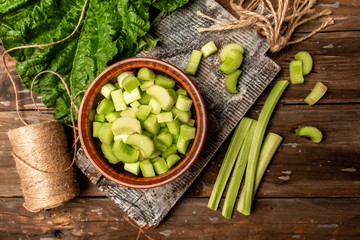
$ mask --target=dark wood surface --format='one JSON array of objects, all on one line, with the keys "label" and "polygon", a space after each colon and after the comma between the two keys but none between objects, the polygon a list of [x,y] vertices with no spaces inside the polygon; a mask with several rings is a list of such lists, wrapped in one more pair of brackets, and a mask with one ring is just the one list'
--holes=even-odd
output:
[{"label": "dark wood surface", "polygon": [[[339,0],[339,8],[332,8],[336,24],[328,28],[302,43],[287,48],[276,54],[268,54],[283,68],[277,79],[288,79],[288,64],[297,51],[308,50],[314,57],[314,68],[311,74],[305,78],[305,85],[290,85],[286,91],[270,122],[269,131],[277,133],[284,137],[284,141],[269,167],[257,194],[252,215],[248,218],[236,212],[232,220],[223,218],[220,211],[215,212],[205,207],[228,144],[229,138],[184,196],[164,220],[157,228],[144,230],[153,239],[359,239],[360,233],[360,81],[360,2],[356,0]],[[79,238],[116,239],[136,239],[138,231],[122,218],[123,213],[79,173],[82,191],[79,197],[64,205],[55,209],[34,214],[27,211],[21,206],[23,202],[22,194],[11,153],[11,147],[5,133],[11,129],[22,125],[16,115],[12,89],[2,66],[0,66],[0,133],[0,175],[0,239],[23,239],[58,238],[75,239]],[[320,145],[294,135],[294,129],[303,125],[311,125],[319,127],[324,133],[324,140]],[[313,106],[308,106],[302,102],[316,81],[321,81],[329,87],[329,91],[319,103]],[[247,114],[251,117],[257,117],[269,92],[269,88]],[[21,109],[32,109],[29,93],[21,92]],[[41,116],[33,111],[23,111],[25,118],[31,122],[41,121]],[[296,37],[316,26],[315,22],[297,30]],[[221,0],[221,4],[230,10],[227,1]],[[320,3],[335,3],[335,0],[327,0]],[[13,74],[15,62],[11,63]],[[147,239],[142,235],[139,239]]]}]

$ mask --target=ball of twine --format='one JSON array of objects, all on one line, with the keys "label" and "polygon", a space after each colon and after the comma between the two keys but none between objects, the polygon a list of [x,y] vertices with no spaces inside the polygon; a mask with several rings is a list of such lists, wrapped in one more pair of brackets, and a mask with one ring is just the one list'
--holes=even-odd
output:
[{"label": "ball of twine", "polygon": [[80,192],[79,185],[76,179],[76,173],[71,160],[71,155],[68,148],[68,144],[63,125],[57,121],[48,121],[37,124],[29,125],[8,131],[8,135],[13,149],[13,155],[16,163],[16,167],[19,175],[25,200],[24,207],[31,212],[37,212],[43,209],[48,209],[53,208],[77,196]]}]

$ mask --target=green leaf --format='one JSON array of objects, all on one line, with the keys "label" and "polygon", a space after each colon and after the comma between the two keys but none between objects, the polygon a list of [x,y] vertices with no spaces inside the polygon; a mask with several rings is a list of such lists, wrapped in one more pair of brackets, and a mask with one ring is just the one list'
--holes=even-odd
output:
[{"label": "green leaf", "polygon": [[184,5],[189,1],[187,0],[154,0],[152,4],[155,7],[161,11],[170,12],[174,10],[179,7],[180,7]]}]

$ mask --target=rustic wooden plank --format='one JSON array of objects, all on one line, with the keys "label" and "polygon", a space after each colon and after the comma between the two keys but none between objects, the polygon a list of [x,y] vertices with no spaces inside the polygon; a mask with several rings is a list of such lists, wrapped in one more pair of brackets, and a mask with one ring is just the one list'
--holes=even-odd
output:
[{"label": "rustic wooden plank", "polygon": [[[358,239],[360,232],[360,221],[358,209],[360,208],[360,199],[259,199],[255,201],[255,208],[251,216],[246,217],[236,212],[232,220],[224,219],[219,211],[215,212],[206,207],[207,199],[188,198],[182,200],[170,213],[162,224],[156,228],[145,230],[146,234],[155,239],[281,239],[347,239]],[[15,199],[1,198],[0,206],[0,239],[15,239],[26,238],[37,239],[42,238],[87,239],[91,238],[112,239],[135,239],[138,231],[122,218],[122,211],[107,199],[90,199],[78,198],[55,209],[38,213],[30,213],[21,206],[23,199],[19,198]],[[146,239],[143,235],[140,239]]]}]

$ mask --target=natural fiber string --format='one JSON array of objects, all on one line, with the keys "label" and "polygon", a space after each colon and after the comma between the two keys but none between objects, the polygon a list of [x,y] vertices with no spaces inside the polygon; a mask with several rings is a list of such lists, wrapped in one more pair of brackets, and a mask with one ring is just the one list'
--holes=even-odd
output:
[{"label": "natural fiber string", "polygon": [[[328,26],[334,24],[334,20],[330,17],[325,18],[325,21],[318,27],[309,33],[295,40],[290,40],[296,28],[310,21],[326,16],[331,15],[332,12],[328,9],[323,10],[317,13],[313,7],[317,0],[293,0],[293,4],[289,8],[289,0],[277,0],[277,7],[275,10],[273,3],[269,0],[253,0],[245,6],[245,0],[240,0],[240,3],[235,3],[235,0],[231,0],[230,4],[237,14],[240,19],[233,21],[220,21],[199,11],[196,12],[197,15],[212,21],[217,25],[207,28],[198,28],[198,32],[231,30],[246,27],[253,27],[261,35],[267,38],[271,52],[277,52],[289,45],[301,42],[309,38],[323,29]],[[253,12],[257,7],[261,7],[260,13]],[[269,9],[270,13],[265,15],[265,9]]]}]

